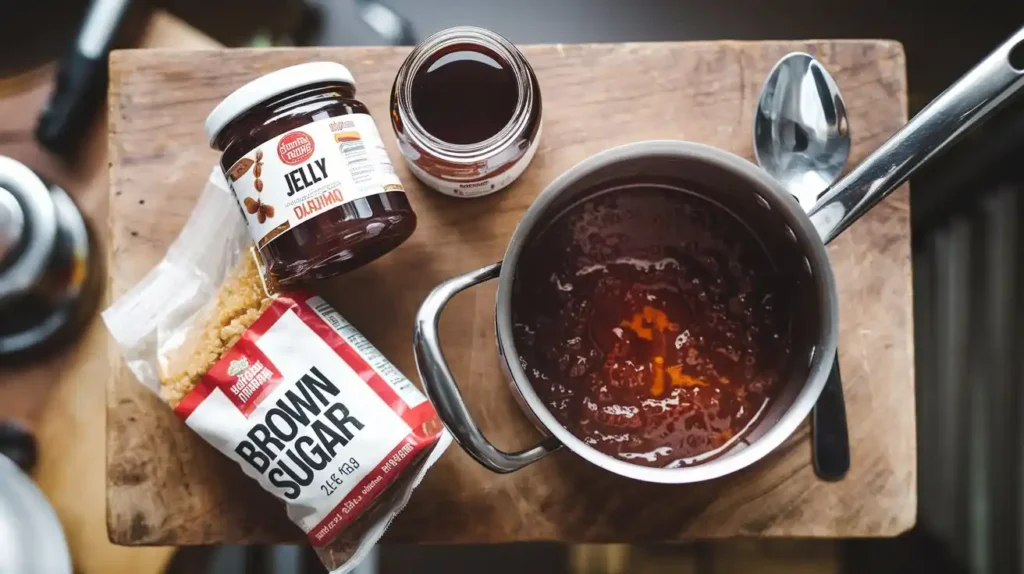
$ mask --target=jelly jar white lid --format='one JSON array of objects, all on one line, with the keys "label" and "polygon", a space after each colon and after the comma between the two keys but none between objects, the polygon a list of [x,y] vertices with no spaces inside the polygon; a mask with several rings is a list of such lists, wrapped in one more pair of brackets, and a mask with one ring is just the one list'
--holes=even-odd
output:
[{"label": "jelly jar white lid", "polygon": [[349,84],[355,87],[355,80],[349,69],[341,64],[333,62],[312,62],[288,67],[269,73],[249,82],[237,89],[220,102],[207,117],[205,123],[205,131],[211,145],[224,127],[240,115],[261,103],[277,95],[305,85],[326,82],[336,82]]}]

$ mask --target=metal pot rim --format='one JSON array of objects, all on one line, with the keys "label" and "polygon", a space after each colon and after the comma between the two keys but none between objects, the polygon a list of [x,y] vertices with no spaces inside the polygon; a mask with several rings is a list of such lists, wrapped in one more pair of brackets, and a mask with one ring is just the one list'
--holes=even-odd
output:
[{"label": "metal pot rim", "polygon": [[[810,412],[825,384],[835,353],[838,336],[838,307],[834,277],[825,247],[808,217],[799,206],[770,176],[739,156],[702,144],[672,140],[658,140],[631,143],[600,152],[573,166],[548,185],[530,206],[515,230],[507,248],[499,278],[496,306],[496,328],[499,347],[512,381],[535,418],[544,428],[576,454],[604,469],[629,478],[656,483],[687,483],[713,479],[739,470],[766,456],[794,432]],[[519,361],[512,330],[511,309],[512,288],[517,264],[528,239],[558,196],[573,186],[585,176],[614,163],[659,156],[681,158],[708,163],[729,171],[745,179],[783,213],[798,238],[798,244],[807,247],[805,254],[814,270],[815,289],[821,302],[823,317],[819,346],[814,349],[808,376],[791,406],[764,434],[743,449],[734,449],[711,461],[673,469],[648,467],[629,463],[602,453],[580,440],[558,422],[538,397]]]}]

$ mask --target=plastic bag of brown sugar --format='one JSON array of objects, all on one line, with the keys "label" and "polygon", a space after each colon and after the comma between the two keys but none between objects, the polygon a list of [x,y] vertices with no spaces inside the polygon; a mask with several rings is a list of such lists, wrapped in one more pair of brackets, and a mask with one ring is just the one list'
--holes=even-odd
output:
[{"label": "plastic bag of brown sugar", "polygon": [[219,170],[214,169],[184,229],[157,266],[102,314],[136,379],[157,393],[186,425],[242,468],[245,473],[286,504],[289,517],[303,530],[324,564],[334,572],[350,572],[371,549],[452,440],[424,395],[323,299],[310,292],[294,290],[270,295],[262,280],[242,216]]}]

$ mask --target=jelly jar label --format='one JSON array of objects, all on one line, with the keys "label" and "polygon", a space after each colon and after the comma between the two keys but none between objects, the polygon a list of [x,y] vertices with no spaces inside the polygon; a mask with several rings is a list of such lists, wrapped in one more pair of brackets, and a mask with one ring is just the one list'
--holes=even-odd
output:
[{"label": "jelly jar label", "polygon": [[311,123],[272,139],[252,150],[236,162],[226,174],[240,207],[245,215],[252,240],[261,249],[285,231],[330,210],[357,199],[386,192],[404,191],[391,163],[372,118],[367,114],[349,114],[330,118]]},{"label": "jelly jar label", "polygon": [[399,148],[406,160],[410,171],[421,181],[430,187],[446,195],[464,198],[472,198],[481,197],[502,190],[521,176],[532,160],[537,150],[540,140],[540,130],[529,147],[516,160],[515,155],[519,154],[519,148],[511,148],[505,152],[489,159],[483,168],[488,174],[468,181],[443,179],[429,173],[417,164],[421,154],[413,147],[399,142]]}]

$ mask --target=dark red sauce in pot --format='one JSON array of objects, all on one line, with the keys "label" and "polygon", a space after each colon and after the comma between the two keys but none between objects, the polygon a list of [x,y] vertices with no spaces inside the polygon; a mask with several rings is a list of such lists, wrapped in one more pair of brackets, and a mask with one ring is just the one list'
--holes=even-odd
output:
[{"label": "dark red sauce in pot", "polygon": [[514,340],[522,365],[542,401],[560,423],[591,447],[631,463],[659,467],[675,467],[711,459],[739,442],[779,393],[790,364],[789,302],[784,281],[755,235],[727,210],[703,198],[677,190],[651,186],[614,190],[575,205],[561,215],[523,251],[513,289]]}]

